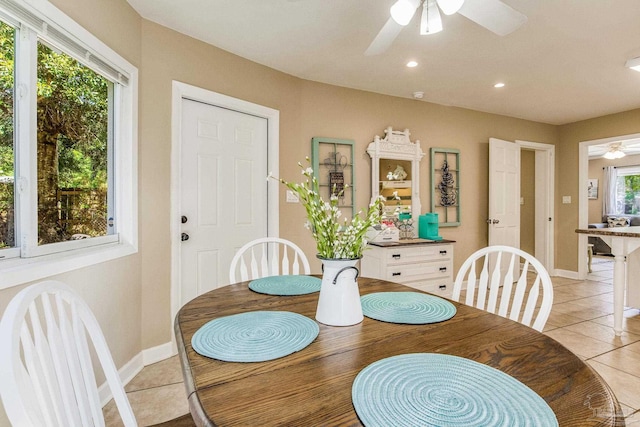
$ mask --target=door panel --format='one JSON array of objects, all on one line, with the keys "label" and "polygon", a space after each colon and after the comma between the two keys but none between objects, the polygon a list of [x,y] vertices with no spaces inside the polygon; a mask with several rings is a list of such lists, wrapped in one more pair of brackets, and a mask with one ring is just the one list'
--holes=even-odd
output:
[{"label": "door panel", "polygon": [[493,138],[489,140],[489,215],[488,234],[489,245],[506,245],[519,248],[520,238],[520,148],[518,144]]},{"label": "door panel", "polygon": [[[257,216],[252,198],[246,196],[253,194],[256,189],[253,186],[255,182],[254,169],[254,162],[238,159],[236,159],[235,170],[235,188],[243,190],[234,192],[234,197],[236,206],[235,211],[236,216],[235,222],[236,226],[250,226]],[[264,185],[264,178],[260,183],[261,186]]]},{"label": "door panel", "polygon": [[197,177],[198,181],[197,185],[198,191],[197,195],[198,211],[198,226],[216,226],[218,222],[218,213],[217,192],[211,191],[214,188],[218,188],[217,178],[219,173],[218,170],[218,156],[198,155]]},{"label": "door panel", "polygon": [[196,293],[199,295],[207,292],[216,288],[214,282],[209,278],[213,277],[217,277],[220,270],[220,264],[219,255],[220,251],[216,250],[202,250],[197,252],[197,272]]},{"label": "door panel", "polygon": [[189,235],[189,239],[182,242],[180,254],[181,288],[181,305],[202,293],[228,284],[228,275],[231,259],[237,248],[255,238],[267,236],[267,119],[194,101],[183,99],[181,138],[181,214],[189,218],[180,230]]}]

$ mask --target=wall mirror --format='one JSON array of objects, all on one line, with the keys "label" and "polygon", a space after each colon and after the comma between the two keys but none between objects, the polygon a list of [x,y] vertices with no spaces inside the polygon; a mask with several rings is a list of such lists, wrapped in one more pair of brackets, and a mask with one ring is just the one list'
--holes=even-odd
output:
[{"label": "wall mirror", "polygon": [[390,217],[395,217],[399,219],[413,219],[414,225],[412,232],[413,236],[417,236],[417,221],[421,211],[421,204],[419,194],[419,164],[424,154],[421,149],[419,141],[411,142],[409,130],[395,131],[389,126],[385,131],[384,139],[376,135],[373,142],[368,145],[367,152],[372,160],[372,201],[381,194],[385,199],[385,216]]}]

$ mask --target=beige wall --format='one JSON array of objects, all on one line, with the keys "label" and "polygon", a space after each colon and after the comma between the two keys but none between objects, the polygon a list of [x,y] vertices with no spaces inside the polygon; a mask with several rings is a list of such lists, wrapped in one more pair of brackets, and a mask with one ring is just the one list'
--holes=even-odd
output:
[{"label": "beige wall", "polygon": [[602,158],[593,159],[589,161],[589,167],[588,178],[593,178],[598,179],[598,183],[599,187],[598,192],[598,198],[588,200],[588,207],[589,211],[588,218],[588,223],[599,223],[602,219],[602,207],[603,199],[602,194],[603,186],[603,168],[607,166],[621,167],[624,166],[636,166],[640,165],[640,155],[628,155],[620,159],[609,160]]},{"label": "beige wall", "polygon": [[[554,144],[558,140],[556,127],[527,121],[413,100],[391,97],[304,81],[302,99],[302,134],[299,141],[309,150],[310,138],[314,136],[330,136],[354,139],[356,143],[357,204],[365,207],[371,195],[370,184],[370,160],[365,150],[375,134],[383,136],[384,127],[391,126],[398,129],[408,128],[411,132],[411,138],[420,140],[422,148],[426,154],[421,163],[420,190],[423,213],[430,210],[430,180],[429,147],[444,147],[461,149],[460,193],[462,226],[458,227],[440,228],[440,234],[445,238],[455,240],[455,270],[470,253],[487,244],[487,233],[488,151],[488,138],[493,137],[509,140],[521,139]],[[294,164],[297,159],[281,151],[281,165]],[[313,246],[311,242],[305,246],[306,253],[313,253]],[[302,218],[303,214],[299,208],[296,214]],[[297,175],[293,174],[285,178],[295,179]],[[311,239],[303,232],[304,241]],[[300,229],[303,221],[299,219]]]},{"label": "beige wall", "polygon": [[535,152],[531,150],[521,150],[521,199],[525,203],[520,205],[520,249],[531,254],[535,254],[535,160]]},{"label": "beige wall", "polygon": [[[565,125],[559,126],[560,142],[556,147],[556,222],[555,226],[556,238],[556,268],[569,271],[577,271],[578,265],[578,237],[574,230],[578,227],[578,197],[580,189],[578,183],[578,148],[580,142],[625,135],[640,133],[640,109],[628,111]],[[563,195],[571,196],[572,204],[561,204]]]}]

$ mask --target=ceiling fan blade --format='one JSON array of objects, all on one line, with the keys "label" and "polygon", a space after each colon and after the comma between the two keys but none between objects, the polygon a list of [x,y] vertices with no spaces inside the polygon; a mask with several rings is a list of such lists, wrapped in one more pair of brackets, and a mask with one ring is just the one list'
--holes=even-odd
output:
[{"label": "ceiling fan blade", "polygon": [[425,0],[423,4],[423,9],[421,18],[420,29],[420,35],[427,35],[436,33],[442,31],[443,27],[441,18],[436,0]]},{"label": "ceiling fan blade", "polygon": [[527,17],[499,0],[465,0],[465,1],[458,13],[462,15],[498,35],[503,36],[507,35],[516,30],[527,21]]},{"label": "ceiling fan blade", "polygon": [[384,52],[388,49],[404,27],[396,23],[393,18],[389,18],[389,19],[366,50],[364,55],[371,56],[378,55]]}]

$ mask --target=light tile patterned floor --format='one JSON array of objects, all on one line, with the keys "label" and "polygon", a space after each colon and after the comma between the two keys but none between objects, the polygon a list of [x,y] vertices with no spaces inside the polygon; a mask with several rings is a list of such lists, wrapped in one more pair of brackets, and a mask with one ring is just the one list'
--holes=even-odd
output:
[{"label": "light tile patterned floor", "polygon": [[[553,277],[554,291],[554,304],[544,332],[564,345],[592,366],[608,383],[618,398],[626,415],[627,425],[640,425],[640,311],[636,309],[625,309],[624,334],[617,338],[612,331],[613,322],[612,293],[613,259],[605,257],[593,257],[592,272],[585,281]],[[162,422],[176,417],[187,412],[188,408],[178,360],[174,357],[144,368],[126,387],[131,404],[141,426]],[[109,426],[117,426],[115,408],[112,401],[104,408]]]},{"label": "light tile patterned floor", "polygon": [[543,332],[558,341],[584,360],[605,379],[616,395],[626,416],[626,424],[640,426],[640,310],[627,308],[624,314],[624,331],[622,337],[616,337],[613,331],[613,290],[612,286],[613,270],[613,259],[609,257],[593,257],[592,272],[585,281],[553,277],[554,291],[554,302],[551,314]]},{"label": "light tile patterned floor", "polygon": [[[171,420],[185,414],[189,411],[180,365],[178,357],[176,356],[145,367],[125,388],[131,405],[139,425],[147,426]],[[103,409],[107,427],[114,427],[123,425],[112,400]]]}]

